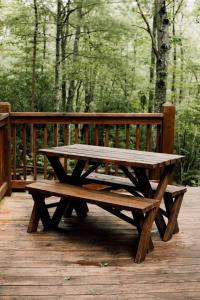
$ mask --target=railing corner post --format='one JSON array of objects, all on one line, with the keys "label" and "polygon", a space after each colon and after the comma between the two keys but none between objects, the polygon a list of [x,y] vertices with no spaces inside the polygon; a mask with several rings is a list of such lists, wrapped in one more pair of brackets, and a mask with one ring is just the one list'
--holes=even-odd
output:
[{"label": "railing corner post", "polygon": [[173,153],[174,148],[174,144],[175,126],[175,113],[176,115],[175,105],[169,103],[165,103],[162,107],[163,118],[162,135],[162,152],[165,153]]},{"label": "railing corner post", "polygon": [[11,111],[11,104],[8,102],[1,102],[0,100],[0,113],[10,113]]},{"label": "railing corner post", "polygon": [[[6,195],[9,196],[10,196],[12,191],[11,190],[11,129],[10,118],[8,117],[7,125],[4,132],[4,146],[3,144],[4,150],[4,161],[5,180],[7,183],[7,188]],[[11,106],[9,102],[0,102],[0,113],[10,113],[11,111]]]}]

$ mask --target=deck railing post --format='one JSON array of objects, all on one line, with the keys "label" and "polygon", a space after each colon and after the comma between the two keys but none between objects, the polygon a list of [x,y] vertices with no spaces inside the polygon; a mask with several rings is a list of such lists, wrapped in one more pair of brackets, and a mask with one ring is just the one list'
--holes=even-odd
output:
[{"label": "deck railing post", "polygon": [[174,142],[175,124],[175,106],[171,104],[167,103],[162,106],[163,119],[162,134],[162,152],[165,153],[173,153],[174,147]]},{"label": "deck railing post", "polygon": [[0,113],[10,113],[11,111],[11,106],[9,102],[0,102]]},{"label": "deck railing post", "polygon": [[[10,120],[8,117],[7,126],[5,127],[4,134],[4,143],[3,147],[4,155],[4,174],[5,178],[4,179],[6,183],[7,181],[7,190],[6,195],[9,196],[11,195],[11,131]],[[0,102],[0,113],[10,113],[11,111],[11,106],[9,102]]]}]

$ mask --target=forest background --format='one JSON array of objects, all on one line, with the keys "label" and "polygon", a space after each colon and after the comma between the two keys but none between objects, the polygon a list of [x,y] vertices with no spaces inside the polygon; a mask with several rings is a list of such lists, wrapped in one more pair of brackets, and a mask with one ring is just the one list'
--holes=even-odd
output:
[{"label": "forest background", "polygon": [[7,100],[11,103],[13,111],[41,111],[86,112],[158,112],[164,102],[169,102],[175,104],[177,113],[176,120],[176,129],[175,152],[187,156],[180,170],[182,184],[200,185],[200,45],[198,41],[200,37],[200,2],[193,0],[135,0],[12,0],[0,0],[0,7],[0,97],[1,101]]}]

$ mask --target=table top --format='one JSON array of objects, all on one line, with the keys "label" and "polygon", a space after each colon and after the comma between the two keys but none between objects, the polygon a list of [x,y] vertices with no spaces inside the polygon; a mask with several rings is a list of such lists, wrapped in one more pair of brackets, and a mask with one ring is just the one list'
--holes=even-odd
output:
[{"label": "table top", "polygon": [[92,162],[109,163],[134,167],[147,168],[152,169],[174,164],[184,158],[184,156],[178,155],[143,151],[126,149],[97,146],[81,144],[74,144],[72,145],[55,147],[44,149],[40,149],[39,152],[48,156],[64,157],[73,159],[82,160],[88,160]]}]

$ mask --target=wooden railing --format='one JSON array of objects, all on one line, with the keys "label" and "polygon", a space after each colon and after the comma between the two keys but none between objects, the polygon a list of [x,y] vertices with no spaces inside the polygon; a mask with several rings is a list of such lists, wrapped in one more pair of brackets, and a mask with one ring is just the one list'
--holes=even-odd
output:
[{"label": "wooden railing", "polygon": [[5,195],[10,195],[11,189],[11,183],[10,164],[10,131],[9,116],[9,112],[5,113],[1,113],[1,105],[0,107],[0,201],[4,196]]},{"label": "wooden railing", "polygon": [[[68,114],[60,113],[34,113],[10,112],[9,117],[11,128],[11,167],[12,181],[11,179],[12,189],[24,188],[25,184],[29,181],[37,180],[39,178],[50,178],[53,174],[46,158],[38,154],[38,149],[51,146],[64,145],[76,143],[81,143],[115,147],[145,150],[169,153],[173,153],[174,139],[175,106],[165,104],[161,113],[151,114],[135,114],[131,113],[127,114],[109,113],[72,113]],[[113,170],[106,164],[104,172],[114,172],[117,174],[118,170]],[[64,161],[65,167],[69,169],[69,162]]]}]

